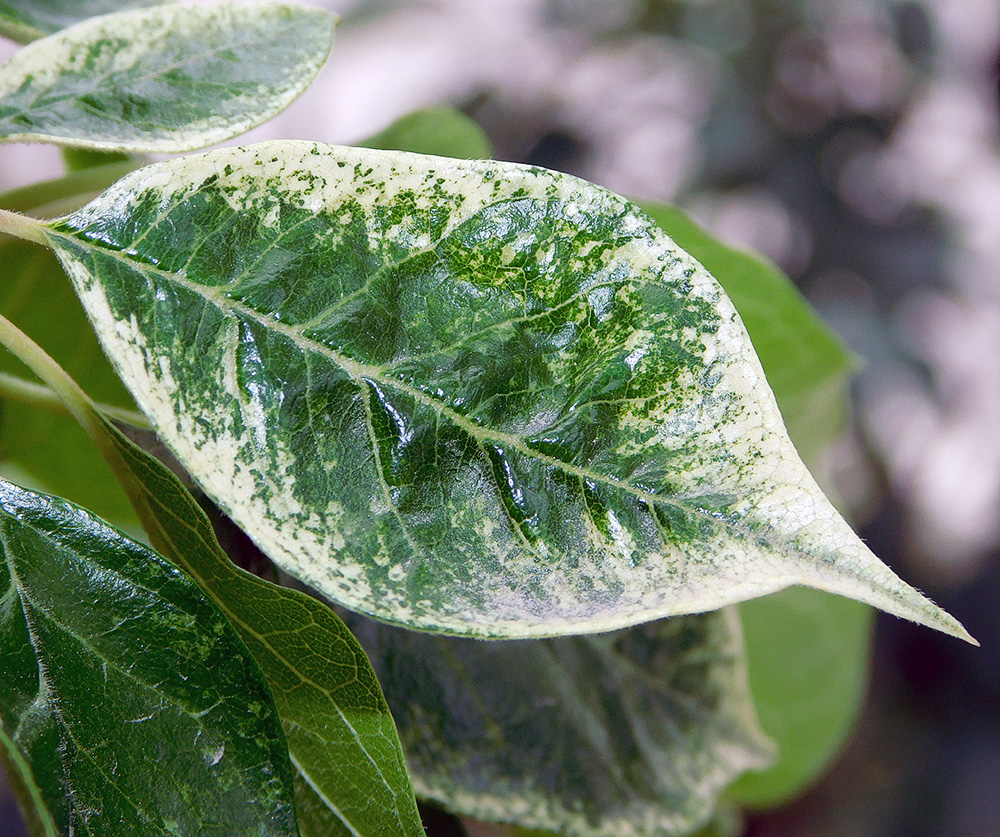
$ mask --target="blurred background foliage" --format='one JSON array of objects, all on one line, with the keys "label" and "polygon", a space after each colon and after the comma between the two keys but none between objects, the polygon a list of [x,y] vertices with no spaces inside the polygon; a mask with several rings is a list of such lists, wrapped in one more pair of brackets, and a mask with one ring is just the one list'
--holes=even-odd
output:
[{"label": "blurred background foliage", "polygon": [[[343,0],[324,3],[343,16],[331,62],[313,89],[276,120],[239,141],[293,136],[349,144],[371,136],[413,109],[445,104],[459,108],[484,129],[498,157],[571,172],[633,197],[677,203],[723,241],[764,254],[787,272],[860,360],[853,386],[853,415],[841,442],[818,467],[878,556],[960,618],[984,646],[978,650],[883,615],[877,621],[869,694],[854,736],[824,777],[804,796],[784,808],[750,814],[744,828],[751,837],[861,835],[875,837],[959,837],[1000,834],[1000,256],[1000,1],[986,0]],[[4,190],[59,173],[58,151],[25,146],[6,148],[0,184]]]}]

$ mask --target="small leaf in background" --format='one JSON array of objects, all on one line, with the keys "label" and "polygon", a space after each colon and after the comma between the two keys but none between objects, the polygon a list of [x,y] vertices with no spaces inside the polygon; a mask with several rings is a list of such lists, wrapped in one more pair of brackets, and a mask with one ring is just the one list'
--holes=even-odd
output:
[{"label": "small leaf in background", "polygon": [[[16,665],[22,693],[37,689],[38,702],[25,706],[24,700],[4,701],[3,729],[27,762],[34,764],[38,739],[20,744],[35,714],[45,721],[51,711],[58,736],[58,755],[68,791],[70,829],[81,833],[140,834],[296,835],[292,772],[278,717],[263,677],[233,629],[190,579],[163,559],[69,503],[3,483],[0,487],[0,541],[3,588],[5,643],[26,638],[37,661],[38,681],[29,684],[30,666],[22,650],[15,662],[4,656],[2,666]],[[51,799],[51,791],[43,788],[42,798]],[[53,758],[39,766],[51,770]]]},{"label": "small leaf in background", "polygon": [[342,835],[377,835],[387,837],[419,837],[423,833],[395,724],[368,659],[351,632],[327,605],[298,591],[277,587],[234,566],[219,546],[207,517],[174,474],[158,461],[105,424],[115,449],[135,480],[130,489],[154,545],[188,571],[215,600],[254,655],[270,685],[285,731],[296,776],[296,800],[302,837]]},{"label": "small leaf in background", "polygon": [[0,35],[22,43],[27,43],[92,17],[134,8],[158,5],[164,0],[0,0]]},{"label": "small leaf in background", "polygon": [[279,3],[255,4],[227,3],[209,6],[165,6],[129,11],[86,21],[25,47],[0,68],[0,138],[9,141],[44,141],[91,148],[145,151],[183,151],[223,141],[267,120],[288,105],[314,78],[329,54],[335,18],[321,9]]},{"label": "small leaf in background", "polygon": [[735,611],[729,609],[708,614],[664,620],[609,634],[541,640],[491,642],[435,636],[399,629],[346,613],[346,620],[370,655],[396,719],[418,793],[454,811],[483,820],[509,822],[578,837],[686,835],[710,818],[720,792],[739,772],[768,764],[773,751],[756,724],[746,683],[743,651]]},{"label": "small leaf in background", "polygon": [[[13,321],[62,365],[90,396],[106,404],[134,410],[134,403],[106,359],[91,326],[54,254],[25,241],[2,236],[0,240],[0,262],[4,269],[0,285],[0,313]],[[71,417],[16,400],[0,383],[0,475],[24,485],[70,499],[132,534],[142,530],[127,498],[94,445]],[[116,164],[29,187],[0,197],[0,207],[25,211],[45,211],[47,201],[57,200],[62,212],[81,205],[129,170],[128,164]],[[26,380],[35,379],[11,354],[0,349],[0,373]]]},{"label": "small leaf in background", "polygon": [[365,147],[374,149],[407,151],[417,153],[463,159],[486,159],[492,157],[493,152],[490,142],[476,122],[456,109],[444,105],[412,112],[400,118],[376,134],[359,144]]},{"label": "small leaf in background", "polygon": [[112,360],[160,435],[204,489],[278,564],[344,605],[406,626],[467,635],[517,637],[604,631],[668,615],[704,611],[801,583],[840,593],[963,637],[964,629],[880,563],[839,516],[798,459],[736,311],[711,276],[624,199],[570,176],[500,162],[452,160],[288,141],[255,145],[156,164],[129,175],[81,211],[49,226],[49,234]]}]

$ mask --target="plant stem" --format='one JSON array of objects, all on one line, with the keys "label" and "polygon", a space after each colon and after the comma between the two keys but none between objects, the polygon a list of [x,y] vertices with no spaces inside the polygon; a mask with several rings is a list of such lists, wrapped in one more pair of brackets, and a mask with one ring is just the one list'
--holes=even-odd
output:
[{"label": "plant stem", "polygon": [[[22,403],[57,412],[68,414],[69,410],[62,398],[49,387],[31,382],[17,376],[0,372],[0,397],[6,397]],[[146,417],[140,412],[101,403],[94,403],[95,408],[111,419],[149,430],[151,426]]]},{"label": "plant stem", "polygon": [[0,208],[0,233],[4,233],[45,246],[50,246],[48,239],[44,231],[44,223],[36,219]]},{"label": "plant stem", "polygon": [[119,455],[112,442],[108,426],[92,401],[73,379],[36,343],[8,319],[0,314],[0,343],[20,360],[60,398],[71,415],[77,420],[111,464],[119,462]]}]

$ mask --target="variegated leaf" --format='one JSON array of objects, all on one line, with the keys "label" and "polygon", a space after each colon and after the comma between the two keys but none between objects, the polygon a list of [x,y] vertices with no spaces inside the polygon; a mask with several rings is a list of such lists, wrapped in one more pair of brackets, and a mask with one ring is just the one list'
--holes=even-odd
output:
[{"label": "variegated leaf", "polygon": [[507,822],[575,837],[663,837],[689,834],[709,819],[725,786],[745,770],[769,765],[774,749],[758,727],[747,683],[745,655],[735,608],[712,613],[662,620],[607,634],[509,642],[488,642],[407,631],[350,614],[344,617],[372,660],[397,723],[418,793],[452,810],[481,820]]},{"label": "variegated leaf", "polygon": [[248,4],[230,3],[208,6],[161,6],[116,13],[83,22],[26,46],[0,68],[0,140],[53,142],[78,147],[143,151],[184,151],[226,140],[266,120],[287,106],[313,79],[329,54],[334,17],[320,9],[284,3]]},{"label": "variegated leaf", "polygon": [[0,0],[0,34],[22,43],[27,43],[91,17],[137,7],[146,7],[159,4],[165,0]]},{"label": "variegated leaf", "polygon": [[668,615],[705,611],[799,583],[841,593],[963,637],[962,626],[901,581],[872,555],[827,501],[795,454],[740,319],[716,281],[629,202],[591,184],[549,171],[512,165],[280,141],[152,165],[127,177],[83,209],[47,229],[114,363],[163,438],[210,495],[283,567],[352,609],[420,629],[478,636],[540,636],[609,630]]}]

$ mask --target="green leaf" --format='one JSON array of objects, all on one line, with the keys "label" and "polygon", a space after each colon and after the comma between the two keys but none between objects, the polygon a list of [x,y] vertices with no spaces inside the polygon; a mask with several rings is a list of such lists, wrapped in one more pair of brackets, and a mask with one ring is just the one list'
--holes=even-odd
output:
[{"label": "green leaf", "polygon": [[[14,667],[19,695],[3,701],[2,728],[26,763],[52,769],[52,756],[35,760],[39,720],[49,746],[56,745],[68,794],[70,831],[81,834],[209,834],[296,835],[291,768],[277,715],[262,676],[234,631],[189,579],[163,559],[69,503],[0,482],[0,536],[4,642],[25,642],[38,663],[33,684],[24,650],[0,664]],[[8,699],[11,690],[7,676],[0,678]],[[51,779],[32,773],[43,787]]]},{"label": "green leaf", "polygon": [[492,157],[493,150],[488,139],[476,122],[456,109],[444,105],[413,112],[400,118],[375,135],[365,140],[361,145],[374,149],[408,151],[425,154],[466,159],[483,159]]},{"label": "green leaf", "polygon": [[779,759],[769,770],[745,775],[728,792],[738,802],[754,806],[769,806],[791,798],[812,782],[838,751],[850,733],[866,689],[873,611],[860,603],[803,588],[794,588],[739,606],[746,644],[750,685],[762,728],[778,743]]},{"label": "green leaf", "polygon": [[742,323],[714,279],[627,201],[573,177],[516,165],[283,142],[225,150],[155,165],[128,176],[79,212],[49,226],[48,233],[117,369],[158,432],[200,484],[278,564],[346,606],[399,624],[455,634],[521,637],[604,631],[670,615],[708,610],[800,583],[847,595],[965,638],[962,627],[881,565],[831,506],[795,454]]},{"label": "green leaf", "polygon": [[32,41],[89,18],[127,9],[157,5],[164,0],[12,0],[0,0],[0,35],[22,43]]},{"label": "green leaf", "polygon": [[0,138],[9,141],[42,141],[89,148],[146,151],[182,151],[223,141],[263,122],[287,106],[313,79],[329,53],[335,19],[322,9],[280,3],[254,4],[227,3],[209,6],[165,6],[129,11],[85,21],[23,48],[0,69]]},{"label": "green leaf", "polygon": [[[766,771],[746,774],[730,791],[733,797],[746,805],[771,805],[791,798],[812,782],[847,739],[864,693],[870,649],[872,614],[867,606],[815,590],[794,588],[740,605],[752,692],[763,729],[778,743],[780,759]],[[722,245],[675,207],[645,203],[643,207],[673,239],[710,270],[727,291],[747,327],[792,438],[806,462],[816,462],[842,431],[848,408],[847,379],[853,361],[834,334],[821,321],[788,278],[775,267],[757,257]]]},{"label": "green leaf", "polygon": [[217,542],[210,522],[178,478],[163,464],[133,444],[104,417],[77,384],[45,351],[8,321],[0,317],[0,342],[24,360],[87,432],[123,484],[155,545],[186,570],[217,604],[257,658],[272,689],[287,733],[288,749],[296,769],[295,792],[303,835],[369,834],[422,835],[420,820],[392,719],[365,654],[342,622],[324,605],[306,595],[276,587],[233,566]]},{"label": "green leaf", "polygon": [[758,730],[746,684],[742,645],[735,611],[728,609],[714,613],[664,620],[604,635],[507,642],[485,642],[405,631],[349,614],[344,616],[369,653],[396,718],[418,793],[462,814],[580,837],[686,835],[710,818],[721,790],[737,773],[769,763],[772,749]]},{"label": "green leaf", "polygon": [[[0,262],[4,269],[0,285],[0,313],[14,321],[64,367],[92,397],[109,405],[134,409],[134,403],[106,359],[83,310],[54,255],[39,246],[4,236],[0,238]],[[68,498],[133,534],[141,529],[128,500],[104,460],[72,418],[18,400],[0,386],[0,475],[37,489]],[[0,197],[0,206],[33,211],[46,202],[58,199],[63,208],[78,207],[130,169],[119,164],[32,187]],[[8,353],[0,350],[0,372],[32,381],[33,377]]]},{"label": "green leaf", "polygon": [[246,643],[266,676],[283,723],[296,776],[296,799],[302,835],[423,835],[423,831],[394,722],[368,659],[350,631],[328,606],[300,592],[277,587],[234,566],[222,550],[203,511],[172,472],[105,423],[113,444],[135,480],[131,491],[152,541],[163,553],[185,568],[215,601]]},{"label": "green leaf", "polygon": [[[474,645],[467,641],[429,638],[371,623],[361,632],[381,670],[394,672],[387,680],[398,717],[403,718],[415,776],[425,795],[461,812],[493,816],[520,821],[523,810],[542,805],[545,813],[528,819],[561,830],[568,820],[579,820],[579,811],[569,807],[595,783],[602,791],[583,800],[603,828],[620,831],[638,821],[686,831],[716,807],[718,792],[737,771],[733,756],[743,757],[743,767],[761,766],[764,749],[739,659],[742,652],[727,615],[715,614],[632,628],[615,636],[612,642],[625,649],[644,646],[656,664],[668,666],[675,677],[658,676],[624,657],[599,654],[608,637]],[[459,113],[443,109],[410,114],[363,145],[374,147],[461,157],[490,157],[489,143],[478,127]],[[608,726],[625,763],[588,760],[594,737],[580,749],[561,741],[545,754],[554,762],[546,771],[524,767],[521,747],[528,745],[529,757],[544,758],[542,746],[524,734],[556,712],[577,737],[606,729],[599,717],[588,730],[586,711],[602,705],[621,709]],[[566,668],[547,664],[553,654],[562,661],[562,647],[600,660],[610,688],[602,692],[592,676],[570,675],[563,692],[554,696],[536,691],[538,682],[547,685],[567,674]],[[488,721],[504,738],[493,735],[483,746],[460,721],[471,712],[472,717],[483,719],[484,706],[499,706],[499,713]],[[555,804],[531,787],[526,777],[539,774],[563,786]],[[677,640],[686,620],[696,629],[708,628],[702,639],[677,655]],[[678,727],[677,718],[691,722],[682,726],[682,735],[658,749],[649,742]],[[720,705],[694,719],[690,705],[711,705],[714,687],[725,696]],[[695,692],[691,701],[678,706],[679,690],[665,688],[673,680]],[[529,682],[525,690],[513,689],[504,675],[513,669]],[[650,783],[641,767],[660,759],[670,763],[668,771],[653,771]],[[441,703],[443,696],[469,696],[459,703],[457,716]],[[696,660],[705,666],[687,680],[677,672]],[[475,747],[478,769],[471,774],[460,767]],[[636,730],[654,729],[654,737],[632,734],[623,718]],[[648,702],[622,700],[625,693],[648,698]],[[434,725],[429,719],[444,713],[448,720]],[[522,670],[526,658],[543,665]],[[503,726],[496,717],[517,720]],[[704,745],[695,758],[691,749]]]},{"label": "green leaf", "polygon": [[818,455],[846,427],[848,379],[854,364],[842,342],[825,326],[790,280],[778,268],[761,258],[724,245],[711,236],[677,207],[642,201],[639,206],[657,222],[679,246],[700,262],[720,283],[739,312],[781,411],[786,427],[800,454],[806,462],[814,462]]}]

